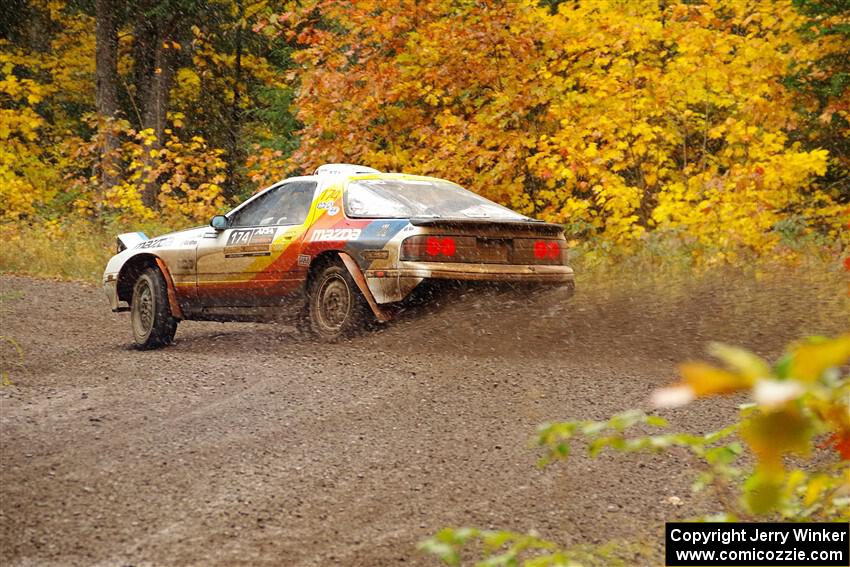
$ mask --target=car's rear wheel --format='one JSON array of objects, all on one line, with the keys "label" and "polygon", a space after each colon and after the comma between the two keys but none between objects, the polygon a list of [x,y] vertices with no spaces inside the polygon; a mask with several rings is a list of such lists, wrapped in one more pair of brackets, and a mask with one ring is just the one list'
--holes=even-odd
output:
[{"label": "car's rear wheel", "polygon": [[312,334],[325,341],[334,341],[345,336],[349,336],[362,329],[367,325],[370,313],[367,302],[360,292],[348,271],[341,263],[331,262],[321,267],[311,281],[308,292],[308,304],[306,325]]},{"label": "car's rear wheel", "polygon": [[134,285],[131,306],[131,323],[135,345],[141,349],[151,349],[171,344],[176,333],[177,321],[172,315],[168,301],[166,283],[161,272],[155,268],[148,268],[139,275]]}]

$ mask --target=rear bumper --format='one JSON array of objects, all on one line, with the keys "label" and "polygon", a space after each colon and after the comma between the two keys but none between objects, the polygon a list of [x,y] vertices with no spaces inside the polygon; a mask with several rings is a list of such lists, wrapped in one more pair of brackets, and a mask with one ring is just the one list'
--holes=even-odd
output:
[{"label": "rear bumper", "polygon": [[571,267],[565,266],[544,266],[489,264],[465,264],[401,262],[399,269],[391,270],[368,270],[365,274],[367,278],[397,277],[402,278],[431,279],[467,281],[482,281],[566,285],[574,281],[574,273]]}]

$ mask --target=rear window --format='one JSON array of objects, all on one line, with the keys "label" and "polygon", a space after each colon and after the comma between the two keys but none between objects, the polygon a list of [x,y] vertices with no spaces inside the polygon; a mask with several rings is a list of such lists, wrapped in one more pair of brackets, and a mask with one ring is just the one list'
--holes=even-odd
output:
[{"label": "rear window", "polygon": [[350,181],[346,188],[344,204],[347,216],[355,218],[438,218],[463,219],[527,220],[528,218],[450,182],[434,179],[370,179]]}]

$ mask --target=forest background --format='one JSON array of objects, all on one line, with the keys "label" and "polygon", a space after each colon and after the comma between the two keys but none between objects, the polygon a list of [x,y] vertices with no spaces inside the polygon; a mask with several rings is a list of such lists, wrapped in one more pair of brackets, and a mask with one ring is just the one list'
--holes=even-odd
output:
[{"label": "forest background", "polygon": [[564,225],[582,263],[640,256],[701,266],[768,261],[794,265],[816,256],[839,269],[850,240],[850,4],[847,0],[553,1],[390,0],[386,1],[282,0],[9,0],[0,7],[0,214],[1,262],[5,269],[95,279],[118,231],[143,229],[154,233],[201,223],[287,175],[307,173],[326,161],[360,163],[380,169],[445,177],[528,215]]}]

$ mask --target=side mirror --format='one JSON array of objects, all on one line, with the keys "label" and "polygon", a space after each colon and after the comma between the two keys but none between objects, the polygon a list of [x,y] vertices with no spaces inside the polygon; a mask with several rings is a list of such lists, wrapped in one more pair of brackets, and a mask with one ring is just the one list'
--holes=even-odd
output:
[{"label": "side mirror", "polygon": [[226,216],[222,215],[215,215],[210,222],[210,226],[216,230],[221,231],[227,229],[229,226],[229,220]]}]

